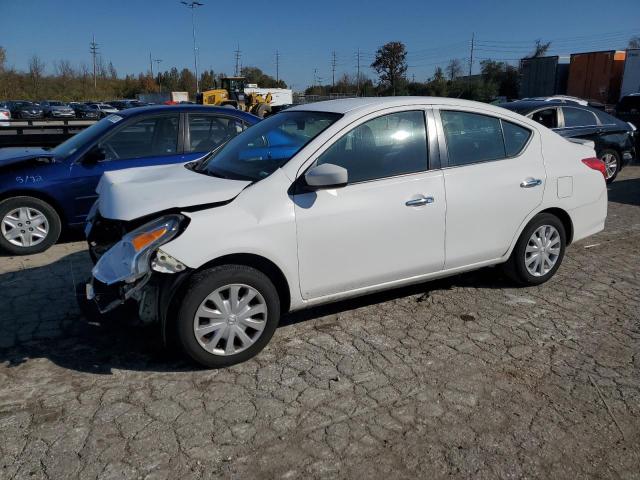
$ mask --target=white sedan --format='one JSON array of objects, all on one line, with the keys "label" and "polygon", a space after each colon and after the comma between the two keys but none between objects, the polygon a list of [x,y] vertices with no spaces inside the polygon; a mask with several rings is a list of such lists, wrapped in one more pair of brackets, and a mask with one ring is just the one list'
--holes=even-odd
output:
[{"label": "white sedan", "polygon": [[228,366],[256,355],[270,340],[282,314],[310,306],[499,264],[518,284],[537,285],[549,280],[561,265],[566,246],[603,229],[608,208],[603,165],[590,145],[570,142],[530,119],[491,105],[455,99],[417,97],[342,99],[294,107],[260,122],[195,163],[107,172],[98,187],[99,200],[89,217],[87,228],[89,245],[96,264],[85,294],[104,313],[126,302],[137,302],[141,321],[159,323],[165,339],[175,335],[186,352],[199,363],[211,367]]}]

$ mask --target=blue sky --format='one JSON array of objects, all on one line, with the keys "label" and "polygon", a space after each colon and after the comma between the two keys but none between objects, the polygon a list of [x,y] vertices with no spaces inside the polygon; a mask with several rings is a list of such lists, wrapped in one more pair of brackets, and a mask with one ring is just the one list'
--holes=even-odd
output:
[{"label": "blue sky", "polygon": [[[275,76],[275,51],[280,51],[280,76],[297,90],[314,83],[314,68],[325,83],[331,82],[331,55],[336,52],[336,77],[343,73],[356,73],[356,50],[361,49],[363,71],[373,77],[374,73],[368,67],[378,46],[388,41],[401,40],[408,48],[409,76],[422,81],[432,74],[435,67],[455,57],[468,62],[471,35],[474,31],[477,40],[476,59],[493,58],[514,62],[529,51],[537,38],[553,41],[551,53],[568,54],[573,52],[623,48],[632,34],[640,34],[640,0],[617,0],[608,3],[601,0],[523,0],[391,1],[373,0],[353,2],[328,0],[321,2],[279,1],[251,1],[227,2],[199,0],[206,4],[197,10],[196,23],[200,67],[232,74],[234,69],[234,51],[239,43],[243,65],[257,66]],[[83,62],[90,63],[89,42],[94,34],[106,63],[111,60],[120,74],[149,70],[149,51],[154,57],[162,59],[161,69],[193,67],[193,58],[190,11],[175,0],[0,0],[0,44],[7,49],[9,65],[24,71],[31,55],[40,55],[51,73],[55,60],[66,59],[77,65]],[[480,66],[476,61],[474,73]]]}]

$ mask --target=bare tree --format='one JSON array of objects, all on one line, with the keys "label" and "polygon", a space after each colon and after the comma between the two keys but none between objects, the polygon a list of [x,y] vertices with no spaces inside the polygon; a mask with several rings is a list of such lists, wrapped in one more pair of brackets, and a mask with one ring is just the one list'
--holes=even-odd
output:
[{"label": "bare tree", "polygon": [[382,84],[389,84],[395,96],[397,83],[403,78],[407,70],[407,66],[406,57],[407,53],[405,45],[401,42],[394,41],[386,44],[379,48],[376,53],[375,59],[371,66],[379,75],[380,80]]},{"label": "bare tree", "polygon": [[545,56],[550,48],[551,44],[551,42],[543,42],[539,39],[537,39],[535,45],[534,50],[531,55],[525,58],[535,58]]},{"label": "bare tree", "polygon": [[[636,35],[636,36],[631,37],[628,43],[628,48],[633,48],[635,49],[640,48],[640,36]],[[0,68],[1,66],[1,60],[0,62]]]},{"label": "bare tree", "polygon": [[463,67],[462,63],[460,59],[452,59],[449,63],[446,68],[446,72],[449,79],[453,80],[461,76],[463,72]]},{"label": "bare tree", "polygon": [[108,73],[110,78],[115,80],[118,76],[117,71],[111,61],[109,61],[107,69],[108,69]]},{"label": "bare tree", "polygon": [[33,93],[34,98],[38,98],[39,87],[40,85],[40,81],[45,69],[45,64],[37,55],[33,55],[29,61],[29,75],[32,83]]},{"label": "bare tree", "polygon": [[57,75],[62,77],[63,82],[73,77],[75,73],[74,69],[70,61],[66,60],[59,60],[55,65],[55,70]]}]

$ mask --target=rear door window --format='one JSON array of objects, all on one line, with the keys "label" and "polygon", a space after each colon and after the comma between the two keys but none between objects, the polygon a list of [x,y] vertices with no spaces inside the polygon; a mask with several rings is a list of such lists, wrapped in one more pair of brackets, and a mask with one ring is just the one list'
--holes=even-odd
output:
[{"label": "rear door window", "polygon": [[558,127],[557,112],[557,108],[550,108],[535,112],[529,116],[530,118],[544,126],[551,129]]},{"label": "rear door window", "polygon": [[189,114],[188,120],[189,134],[189,143],[188,148],[190,152],[206,152],[214,150],[217,147],[242,132],[246,127],[242,121],[234,118],[208,114]]},{"label": "rear door window", "polygon": [[449,166],[459,166],[488,161],[502,159],[506,157],[505,147],[499,118],[479,114],[456,111],[440,111],[441,118],[446,140],[449,157]]},{"label": "rear door window", "polygon": [[573,107],[563,107],[564,123],[565,128],[593,126],[598,124],[595,115],[590,111]]},{"label": "rear door window", "polygon": [[500,160],[518,155],[526,146],[528,141],[532,134],[531,130],[511,122],[487,115],[456,111],[441,111],[440,114],[444,130],[449,160],[449,166],[460,166],[489,161]]},{"label": "rear door window", "polygon": [[101,144],[106,151],[109,159],[124,159],[177,154],[179,114],[172,114],[142,118],[128,125],[118,131]]}]

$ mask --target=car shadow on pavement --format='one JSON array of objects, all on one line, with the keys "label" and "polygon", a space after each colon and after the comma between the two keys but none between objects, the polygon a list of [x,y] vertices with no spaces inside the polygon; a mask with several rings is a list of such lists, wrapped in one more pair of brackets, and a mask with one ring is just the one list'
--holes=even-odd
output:
[{"label": "car shadow on pavement", "polygon": [[640,178],[633,178],[629,179],[617,179],[608,186],[608,200],[612,202],[637,206],[640,206]]},{"label": "car shadow on pavement", "polygon": [[[166,372],[197,371],[198,366],[186,358],[174,347],[165,346],[157,326],[132,326],[128,317],[116,318],[112,323],[104,325],[88,322],[77,305],[75,285],[87,277],[91,267],[86,251],[72,253],[44,266],[21,268],[0,275],[0,363],[12,367],[20,365],[30,359],[45,358],[65,369],[96,374],[112,374],[114,370]],[[431,292],[459,286],[472,286],[476,288],[502,288],[510,286],[499,273],[499,269],[489,268],[448,278],[373,294],[309,309],[284,316],[280,326],[284,327],[325,316],[405,297],[416,296],[415,302],[425,301]]]},{"label": "car shadow on pavement", "polygon": [[487,289],[516,288],[518,287],[504,277],[500,268],[493,268],[489,267],[478,270],[440,279],[423,282],[418,284],[395,288],[340,301],[290,313],[281,320],[279,327],[281,328],[325,316],[337,314],[351,310],[408,297],[415,296],[415,302],[420,303],[427,300],[431,292],[449,290],[455,287],[467,287]]}]

